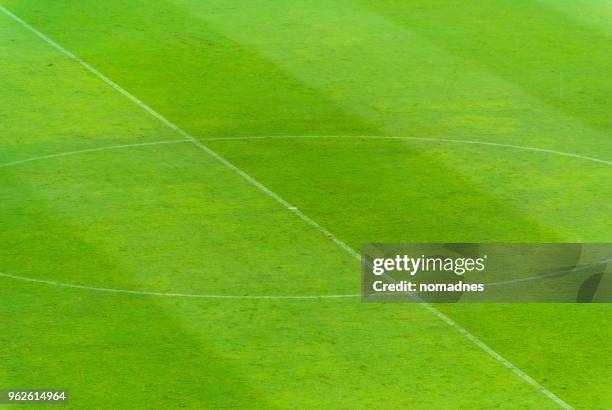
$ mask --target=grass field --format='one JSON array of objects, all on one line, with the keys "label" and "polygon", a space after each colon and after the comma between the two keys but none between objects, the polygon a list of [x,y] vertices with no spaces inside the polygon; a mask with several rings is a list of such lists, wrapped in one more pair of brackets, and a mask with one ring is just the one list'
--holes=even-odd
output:
[{"label": "grass field", "polygon": [[[368,242],[606,242],[612,241],[612,4],[607,0],[476,1],[322,0],[240,0],[72,1],[0,0],[0,59],[0,388],[53,388],[70,390],[69,409],[152,408],[404,408],[612,409],[612,307],[608,304],[509,304],[437,305],[461,330],[427,309],[415,304],[361,304],[359,296],[359,262],[339,241],[355,249]],[[63,47],[106,77],[101,78],[57,47]],[[519,374],[482,346],[487,346],[527,375]],[[27,24],[58,44],[38,36]]]}]

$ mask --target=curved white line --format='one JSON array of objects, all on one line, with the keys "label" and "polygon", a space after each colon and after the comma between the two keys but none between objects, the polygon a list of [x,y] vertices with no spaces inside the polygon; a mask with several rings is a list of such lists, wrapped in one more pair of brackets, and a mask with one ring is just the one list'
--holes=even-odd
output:
[{"label": "curved white line", "polygon": [[147,296],[182,297],[187,298],[216,299],[245,299],[264,300],[268,299],[301,300],[316,299],[339,298],[353,298],[362,296],[358,294],[341,294],[319,295],[225,295],[203,294],[194,294],[170,292],[140,291],[125,289],[96,287],[69,283],[46,280],[8,274],[0,272],[0,277],[8,278],[22,281],[38,283],[50,285],[58,287],[95,291],[117,293],[123,293]]},{"label": "curved white line", "polygon": [[139,147],[156,145],[169,144],[186,143],[190,141],[182,140],[156,141],[158,142],[141,143],[118,145],[73,151],[34,157],[26,159],[14,161],[8,163],[0,164],[0,168],[3,168],[17,165],[35,161],[70,156],[80,154],[114,150],[126,148]]},{"label": "curved white line", "polygon": [[464,140],[441,138],[411,137],[401,136],[308,136],[255,136],[233,137],[222,137],[198,138],[202,141],[245,140],[278,139],[359,139],[382,140],[410,140],[430,142],[441,142],[465,144],[491,146],[517,149],[551,154],[573,158],[580,159],[612,166],[612,161],[606,160],[588,156],[549,149],[511,144],[498,143],[483,141]]},{"label": "curved white line", "polygon": [[[584,160],[612,166],[612,161],[576,154],[541,148],[509,144],[495,143],[483,141],[462,140],[439,138],[412,137],[390,136],[308,136],[254,136],[232,137],[218,137],[198,138],[202,141],[224,141],[278,139],[357,139],[380,140],[412,140],[430,142],[441,142],[465,144],[490,146],[510,148],[551,154]],[[154,142],[129,144],[95,148],[39,156],[0,164],[0,168],[8,167],[41,160],[52,159],[80,154],[106,151],[129,148],[158,145],[189,143],[189,140],[182,139],[180,140],[158,141]]]},{"label": "curved white line", "polygon": [[599,261],[576,267],[569,269],[537,275],[532,276],[524,278],[518,278],[509,280],[493,282],[483,283],[483,285],[490,286],[495,286],[512,284],[554,277],[563,276],[569,274],[578,272],[592,268],[596,266],[602,265],[606,266],[606,264],[612,262],[612,259],[608,259]]}]

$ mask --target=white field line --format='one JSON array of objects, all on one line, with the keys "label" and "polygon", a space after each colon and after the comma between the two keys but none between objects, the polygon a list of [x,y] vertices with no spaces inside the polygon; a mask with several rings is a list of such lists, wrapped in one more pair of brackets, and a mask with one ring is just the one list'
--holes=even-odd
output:
[{"label": "white field line", "polygon": [[114,293],[121,293],[137,295],[150,296],[177,297],[207,299],[237,299],[242,300],[246,299],[257,300],[272,300],[276,299],[283,300],[303,300],[316,299],[339,298],[353,298],[361,296],[357,294],[349,295],[294,295],[225,295],[203,294],[196,294],[168,292],[141,291],[125,289],[96,287],[54,281],[13,275],[0,272],[0,277],[4,277],[22,281],[45,284],[60,287]]},{"label": "white field line", "polygon": [[[269,189],[221,156],[196,140],[189,134],[175,125],[91,66],[75,55],[64,48],[8,10],[0,5],[0,11],[7,15],[37,36],[88,70],[150,114],[194,144],[200,149],[215,158],[249,182],[305,221],[354,257],[361,260],[360,255],[350,247],[327,230]],[[567,409],[572,409],[572,407],[500,355],[479,339],[431,305],[424,303],[420,303],[424,307],[491,356],[526,382],[548,397],[562,408]]]},{"label": "white field line", "polygon": [[434,307],[427,303],[419,303],[436,316],[484,351],[513,372],[519,377],[549,398],[563,409],[569,410],[573,410],[573,407],[561,399],[552,392],[543,386],[526,373],[499,354],[471,333]]},{"label": "white field line", "polygon": [[183,139],[181,140],[159,141],[155,142],[118,145],[73,151],[46,155],[34,157],[2,164],[0,164],[0,168],[8,167],[36,161],[70,156],[80,154],[114,150],[128,148],[150,146],[168,144],[186,143],[189,142]]},{"label": "white field line", "polygon": [[[612,161],[605,160],[576,154],[533,147],[525,146],[493,143],[484,141],[458,140],[454,139],[430,138],[403,136],[351,136],[347,135],[343,136],[254,136],[232,137],[203,137],[199,140],[208,141],[229,141],[252,140],[277,139],[348,139],[375,140],[411,140],[431,142],[439,142],[469,144],[510,148],[547,153],[590,161],[593,162],[606,164],[612,166]],[[109,146],[86,149],[32,157],[1,164],[0,168],[8,167],[36,161],[69,156],[80,154],[147,146],[186,143],[191,143],[192,141],[185,139],[179,140],[172,140],[130,144]]]},{"label": "white field line", "polygon": [[607,267],[608,263],[612,262],[612,259],[608,259],[599,261],[576,267],[559,271],[553,272],[522,278],[518,278],[510,280],[500,281],[488,283],[483,283],[483,285],[488,286],[495,286],[512,284],[531,281],[548,278],[562,276],[575,273],[592,268],[598,266],[602,266]]},{"label": "white field line", "polygon": [[601,163],[607,165],[612,166],[612,161],[583,155],[554,150],[520,145],[497,143],[482,141],[465,140],[441,138],[414,137],[406,136],[376,136],[372,135],[356,136],[312,136],[304,135],[302,136],[254,136],[232,137],[203,137],[198,139],[203,141],[244,140],[273,139],[355,139],[378,140],[408,140],[429,142],[436,143],[453,143],[462,144],[479,145],[517,149],[551,154],[590,161],[590,162]]}]

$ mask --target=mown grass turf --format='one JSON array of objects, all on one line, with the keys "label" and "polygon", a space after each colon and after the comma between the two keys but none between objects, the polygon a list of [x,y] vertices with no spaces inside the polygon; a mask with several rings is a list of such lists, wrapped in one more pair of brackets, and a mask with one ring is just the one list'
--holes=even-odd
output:
[{"label": "mown grass turf", "polygon": [[[461,139],[524,145],[612,159],[610,139],[610,31],[588,12],[575,17],[571,4],[539,2],[455,2],[283,1],[178,1],[78,2],[2,1],[5,6],[78,55],[145,102],[265,184],[356,249],[363,242],[439,241],[610,241],[612,191],[609,166],[571,158],[505,148],[435,142],[363,139],[281,139],[206,141],[207,137],[319,135],[387,135]],[[205,300],[110,294],[1,279],[0,387],[53,387],[70,389],[74,408],[270,407],[329,408],[555,408],[554,403],[430,313],[416,305],[361,305],[356,298],[297,301]],[[359,262],[300,219],[190,143],[178,143],[82,154],[0,168],[0,272],[84,285],[165,292],[232,295],[352,294],[359,290]],[[0,75],[1,163],[56,153],[106,146],[181,139],[176,134],[78,65],[0,13]],[[611,404],[609,305],[460,305],[439,307],[562,399],[579,408],[608,408]]]}]

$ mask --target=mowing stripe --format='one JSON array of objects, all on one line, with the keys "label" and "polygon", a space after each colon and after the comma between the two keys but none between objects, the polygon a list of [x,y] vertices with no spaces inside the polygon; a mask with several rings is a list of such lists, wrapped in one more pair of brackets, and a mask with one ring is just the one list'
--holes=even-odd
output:
[{"label": "mowing stripe", "polygon": [[[84,61],[55,42],[4,7],[0,5],[1,11],[53,47],[84,67],[151,115],[191,142],[197,147],[217,160],[284,206],[320,232],[354,257],[360,260],[360,255],[353,249],[278,195],[209,148],[198,141],[192,136],[168,120]],[[493,350],[483,342],[454,321],[432,306],[425,303],[419,303],[424,307],[491,356],[564,409],[572,409],[572,407]]]}]

